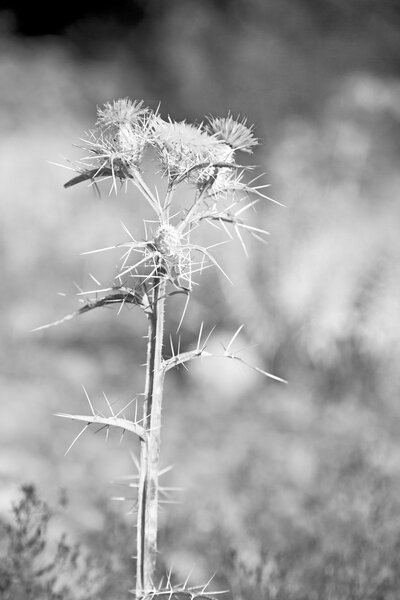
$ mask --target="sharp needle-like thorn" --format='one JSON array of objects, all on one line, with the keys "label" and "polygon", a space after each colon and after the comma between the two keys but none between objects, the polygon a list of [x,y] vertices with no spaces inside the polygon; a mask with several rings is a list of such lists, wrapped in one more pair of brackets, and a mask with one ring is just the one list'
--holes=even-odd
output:
[{"label": "sharp needle-like thorn", "polygon": [[86,398],[88,402],[93,415],[94,416],[95,416],[95,412],[91,401],[87,391],[85,387],[82,385],[83,390],[85,394]]},{"label": "sharp needle-like thorn", "polygon": [[134,398],[130,400],[119,412],[115,414],[115,417],[117,417],[133,403],[136,399],[137,398]]},{"label": "sharp needle-like thorn", "polygon": [[251,207],[252,207],[259,202],[259,199],[256,199],[241,208],[235,212],[235,216],[237,217],[238,216],[247,210]]},{"label": "sharp needle-like thorn", "polygon": [[216,328],[216,325],[214,325],[207,336],[202,346],[203,350],[205,348],[212,334]]},{"label": "sharp needle-like thorn", "polygon": [[221,224],[228,236],[232,241],[233,237],[225,223],[224,220],[220,219],[219,220]]},{"label": "sharp needle-like thorn", "polygon": [[136,243],[135,240],[129,230],[125,224],[121,221],[121,225],[124,230],[130,238],[131,238],[132,242]]},{"label": "sharp needle-like thorn", "polygon": [[193,572],[194,568],[195,567],[192,567],[182,587],[184,588],[182,589],[186,589],[186,587],[191,576]]},{"label": "sharp needle-like thorn", "polygon": [[178,346],[177,353],[179,356],[181,345],[181,336],[179,336],[178,341]]},{"label": "sharp needle-like thorn", "polygon": [[101,286],[101,284],[90,272],[89,274],[90,278],[99,286]]},{"label": "sharp needle-like thorn", "polygon": [[171,584],[172,570],[172,565],[167,575],[167,586],[165,587],[170,588],[171,588]]},{"label": "sharp needle-like thorn", "polygon": [[105,292],[111,291],[115,288],[109,287],[106,288],[94,290],[82,291],[77,294],[79,296],[84,296],[92,294],[104,293]]},{"label": "sharp needle-like thorn", "polygon": [[210,578],[206,584],[202,587],[201,593],[204,593],[206,589],[214,578],[217,572],[217,570]]},{"label": "sharp needle-like thorn", "polygon": [[159,474],[159,477],[171,471],[174,467],[173,465],[170,465],[166,467],[159,471],[158,476]]},{"label": "sharp needle-like thorn", "polygon": [[103,395],[107,403],[107,404],[112,416],[115,417],[115,415],[113,411],[112,407],[105,392],[103,390]]},{"label": "sharp needle-like thorn", "polygon": [[113,249],[117,248],[117,246],[109,246],[111,247],[107,247],[99,249],[83,252],[82,251],[81,256],[86,255],[88,255],[103,252]]},{"label": "sharp needle-like thorn", "polygon": [[198,350],[200,349],[200,345],[201,339],[203,328],[204,323],[202,321],[200,328],[197,344],[196,349]]},{"label": "sharp needle-like thorn", "polygon": [[239,228],[239,227],[236,223],[235,227],[235,231],[239,240],[240,243],[247,258],[249,256],[247,248],[241,235]]},{"label": "sharp needle-like thorn", "polygon": [[[179,332],[183,322],[188,306],[188,304],[190,299],[190,295],[188,292],[185,304],[180,321],[177,328],[176,333],[178,333]],[[179,351],[178,352],[179,354]]]},{"label": "sharp needle-like thorn", "polygon": [[243,328],[244,326],[244,324],[242,324],[237,330],[232,337],[230,341],[227,346],[225,351],[228,352],[233,343]]},{"label": "sharp needle-like thorn", "polygon": [[83,291],[81,287],[75,282],[73,282],[73,284],[78,291],[78,292],[82,292]]},{"label": "sharp needle-like thorn", "polygon": [[66,451],[64,455],[65,456],[68,454],[74,445],[85,431],[89,427],[90,423],[87,423],[78,434],[74,439]]}]

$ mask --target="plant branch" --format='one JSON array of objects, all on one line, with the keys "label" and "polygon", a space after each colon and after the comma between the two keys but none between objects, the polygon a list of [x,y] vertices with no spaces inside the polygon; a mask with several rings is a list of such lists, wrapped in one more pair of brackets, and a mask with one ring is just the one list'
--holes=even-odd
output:
[{"label": "plant branch", "polygon": [[99,424],[108,427],[114,427],[129,431],[135,434],[142,440],[146,440],[148,436],[148,432],[146,432],[145,428],[130,420],[114,416],[112,417],[103,417],[97,414],[91,415],[74,415],[66,413],[55,413],[55,416],[83,422],[87,423],[88,425],[93,424]]},{"label": "plant branch", "polygon": [[[145,309],[142,299],[132,290],[126,289],[123,291],[110,294],[96,300],[88,301],[79,309],[55,321],[42,326],[39,326],[31,331],[35,332],[55,326],[59,325],[78,316],[90,311],[96,308],[113,305],[114,304],[133,304]],[[117,290],[122,288],[114,288]]]},{"label": "plant branch", "polygon": [[267,377],[283,383],[287,383],[287,381],[262,369],[247,362],[235,353],[229,352],[229,347],[232,342],[231,341],[226,350],[222,353],[218,354],[207,351],[205,345],[199,346],[192,350],[176,354],[170,358],[163,361],[163,368],[165,372],[180,365],[199,358],[219,358],[223,357],[236,360],[240,362],[252,370]]}]

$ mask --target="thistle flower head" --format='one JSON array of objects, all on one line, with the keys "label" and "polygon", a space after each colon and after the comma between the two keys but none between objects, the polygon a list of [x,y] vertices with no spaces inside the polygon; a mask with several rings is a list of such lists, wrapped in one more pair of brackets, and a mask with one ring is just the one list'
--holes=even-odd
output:
[{"label": "thistle flower head", "polygon": [[246,125],[247,121],[244,117],[241,122],[235,119],[229,113],[227,117],[219,117],[215,118],[211,117],[208,120],[208,131],[218,139],[224,142],[234,151],[239,150],[249,153],[252,153],[252,148],[256,145],[258,145],[258,141],[253,134],[253,126],[249,127]]},{"label": "thistle flower head", "polygon": [[112,127],[120,127],[124,125],[129,125],[134,126],[138,124],[150,113],[150,109],[143,106],[143,101],[131,101],[128,97],[111,102],[113,103],[107,102],[102,108],[98,107],[97,112],[98,117],[97,124],[100,128],[105,129]]},{"label": "thistle flower head", "polygon": [[113,188],[116,188],[115,178],[118,177],[121,181],[132,177],[133,173],[140,165],[145,147],[149,140],[150,124],[152,114],[151,110],[143,106],[143,102],[135,102],[125,98],[106,104],[97,110],[98,116],[95,129],[89,132],[88,137],[83,148],[89,152],[88,156],[82,160],[83,168],[79,170],[84,174],[89,172],[90,178],[103,177],[113,177]]},{"label": "thistle flower head", "polygon": [[215,162],[217,147],[221,145],[218,140],[201,127],[183,122],[164,121],[158,118],[154,123],[153,135],[155,148],[164,173],[172,181],[185,177],[193,183],[200,184],[213,176],[214,168],[209,166]]}]

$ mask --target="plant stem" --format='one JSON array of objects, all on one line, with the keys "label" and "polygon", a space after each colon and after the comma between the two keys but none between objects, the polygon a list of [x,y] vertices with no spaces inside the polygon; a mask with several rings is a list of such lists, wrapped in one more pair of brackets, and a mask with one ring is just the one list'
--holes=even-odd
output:
[{"label": "plant stem", "polygon": [[148,333],[145,398],[144,405],[144,426],[148,433],[146,440],[141,442],[140,449],[140,474],[138,496],[136,594],[138,598],[144,598],[154,586],[154,576],[156,564],[157,546],[158,488],[159,459],[161,435],[161,413],[163,392],[164,372],[162,365],[162,353],[164,326],[165,292],[166,281],[162,278],[154,280],[152,294],[152,310],[148,317]]}]

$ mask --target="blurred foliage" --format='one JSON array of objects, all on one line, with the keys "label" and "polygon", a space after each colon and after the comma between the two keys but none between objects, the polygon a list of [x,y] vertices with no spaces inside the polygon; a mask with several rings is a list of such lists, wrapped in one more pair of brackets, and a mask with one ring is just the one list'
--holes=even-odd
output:
[{"label": "blurred foliage", "polygon": [[135,545],[125,521],[107,506],[101,507],[106,521],[102,533],[96,532],[87,536],[85,545],[70,541],[67,534],[58,532],[63,529],[65,522],[63,518],[68,504],[64,493],[55,509],[50,508],[48,504],[39,498],[38,493],[33,485],[23,485],[19,500],[13,505],[11,517],[7,514],[0,522],[1,541],[0,546],[0,595],[3,600],[51,600],[90,599],[105,600],[130,598],[128,589],[134,567],[134,562],[129,554]]},{"label": "blurred foliage", "polygon": [[[101,390],[121,405],[142,389],[143,335],[145,327],[138,312],[101,311],[40,335],[27,332],[76,308],[75,286],[92,286],[88,272],[107,285],[114,269],[114,258],[78,257],[80,252],[124,241],[121,220],[140,238],[144,210],[134,195],[96,198],[91,188],[61,190],[70,173],[45,162],[66,163],[62,156],[71,156],[71,146],[94,121],[96,104],[122,96],[138,98],[178,118],[232,112],[247,114],[263,144],[254,160],[266,170],[272,196],[287,206],[258,205],[257,219],[272,232],[268,246],[249,243],[250,260],[234,244],[215,250],[234,287],[207,270],[191,301],[182,331],[183,349],[196,340],[201,321],[208,331],[216,323],[215,343],[225,342],[243,321],[245,325],[237,346],[253,346],[247,351],[252,362],[289,380],[288,387],[265,382],[236,365],[204,360],[171,375],[167,382],[162,453],[165,464],[176,464],[165,485],[187,487],[182,503],[160,514],[162,526],[160,544],[167,567],[173,566],[177,581],[183,581],[193,566],[195,583],[205,582],[217,568],[215,588],[231,588],[233,599],[389,599],[398,597],[398,488],[400,480],[399,342],[400,338],[399,141],[400,106],[398,8],[395,2],[354,1],[238,2],[142,2],[146,17],[116,28],[105,18],[74,22],[62,37],[28,39],[12,35],[13,22],[3,14],[0,71],[0,169],[2,205],[0,248],[1,297],[0,387],[2,400],[0,471],[0,510],[4,514],[17,496],[18,485],[33,478],[51,501],[60,486],[69,490],[70,504],[64,527],[85,542],[95,558],[99,547],[115,564],[116,579],[108,579],[107,597],[120,596],[131,586],[128,544],[133,517],[117,519],[105,510],[110,480],[131,471],[130,442],[86,436],[63,461],[62,455],[75,433],[69,424],[59,423],[50,415],[59,410],[81,413],[84,400],[80,385],[84,384],[101,410]],[[177,297],[170,307],[168,331],[175,332],[184,303]]]},{"label": "blurred foliage", "polygon": [[33,485],[25,485],[22,489],[22,498],[13,508],[13,520],[9,522],[0,522],[2,536],[1,543],[0,592],[3,600],[62,600],[95,598],[101,585],[102,575],[82,552],[79,546],[69,544],[64,534],[49,548],[48,526],[53,515],[47,504],[40,500]]}]

